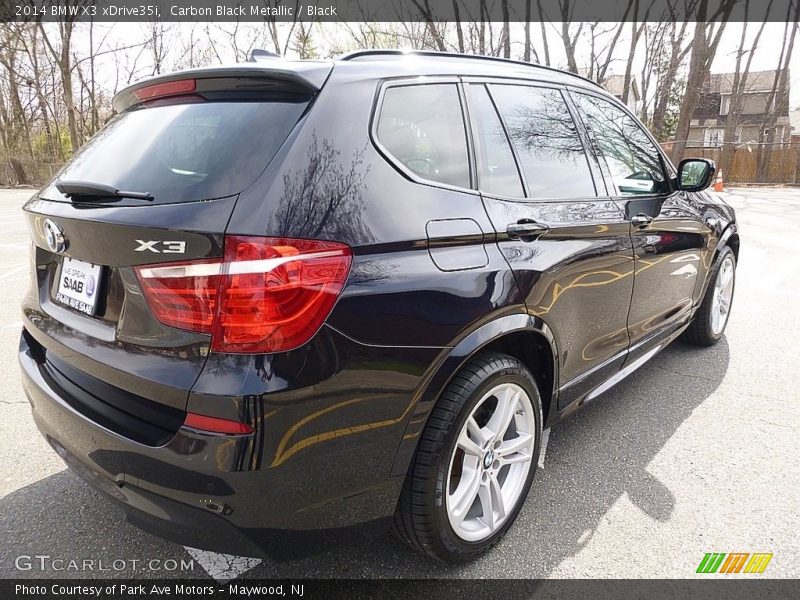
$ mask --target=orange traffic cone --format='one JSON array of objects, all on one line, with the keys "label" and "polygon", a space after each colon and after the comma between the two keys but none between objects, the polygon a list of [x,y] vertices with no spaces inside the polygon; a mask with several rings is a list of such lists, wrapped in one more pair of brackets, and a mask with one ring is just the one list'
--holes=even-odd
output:
[{"label": "orange traffic cone", "polygon": [[724,192],[724,183],[722,174],[722,170],[719,170],[715,181],[713,185],[713,190],[716,192]]}]

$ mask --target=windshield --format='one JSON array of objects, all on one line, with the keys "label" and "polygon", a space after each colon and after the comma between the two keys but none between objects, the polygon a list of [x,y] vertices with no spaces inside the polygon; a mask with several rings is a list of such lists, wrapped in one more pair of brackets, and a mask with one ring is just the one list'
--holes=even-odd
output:
[{"label": "windshield", "polygon": [[[254,102],[194,102],[153,106],[124,112],[102,129],[56,177],[63,181],[82,181],[110,185],[117,189],[153,194],[155,204],[195,201],[235,195],[252,184],[269,163],[300,117],[308,102],[304,100],[297,102],[284,101]],[[65,199],[53,185],[54,181],[40,194],[45,198],[59,200]]]}]

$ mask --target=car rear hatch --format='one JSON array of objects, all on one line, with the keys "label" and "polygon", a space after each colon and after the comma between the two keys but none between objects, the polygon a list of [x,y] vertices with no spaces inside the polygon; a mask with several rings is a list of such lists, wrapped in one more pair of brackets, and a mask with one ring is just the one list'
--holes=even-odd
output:
[{"label": "car rear hatch", "polygon": [[295,68],[276,60],[274,64],[199,70],[145,81],[119,93],[113,102],[118,115],[24,208],[33,242],[31,252],[32,284],[23,304],[25,339],[44,377],[72,407],[107,428],[147,445],[160,445],[168,441],[184,421],[188,393],[206,362],[211,337],[201,320],[213,312],[214,296],[203,297],[192,290],[145,287],[148,268],[195,260],[221,261],[225,229],[239,193],[255,182],[308,109],[331,69],[330,63],[311,63]]}]

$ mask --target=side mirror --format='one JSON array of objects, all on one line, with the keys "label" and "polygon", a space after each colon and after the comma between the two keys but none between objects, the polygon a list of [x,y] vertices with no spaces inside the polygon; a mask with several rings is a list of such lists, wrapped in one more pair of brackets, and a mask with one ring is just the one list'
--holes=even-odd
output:
[{"label": "side mirror", "polygon": [[714,181],[716,174],[716,166],[713,160],[701,158],[689,158],[681,161],[678,168],[678,174],[677,179],[678,189],[692,192],[701,191],[709,187]]}]

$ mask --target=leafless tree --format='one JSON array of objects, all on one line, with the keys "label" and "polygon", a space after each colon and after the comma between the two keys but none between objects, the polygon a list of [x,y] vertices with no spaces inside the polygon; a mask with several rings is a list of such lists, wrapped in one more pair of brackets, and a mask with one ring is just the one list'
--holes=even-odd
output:
[{"label": "leafless tree", "polygon": [[560,33],[567,59],[567,66],[570,71],[577,74],[578,70],[576,59],[576,47],[585,23],[581,22],[576,27],[572,25],[572,20],[574,8],[574,0],[559,0],[559,5],[561,25]]},{"label": "leafless tree", "polygon": [[422,17],[427,27],[429,32],[435,43],[437,51],[446,51],[446,46],[443,37],[440,32],[433,14],[429,0],[411,0],[412,3]]},{"label": "leafless tree", "polygon": [[511,58],[511,49],[510,16],[508,0],[501,0],[501,7],[503,19],[503,27],[501,33],[501,42],[503,53],[503,57],[508,59]]},{"label": "leafless tree", "polygon": [[319,58],[318,52],[314,43],[312,33],[314,21],[307,23],[299,23],[295,32],[291,48],[298,58],[303,59],[312,59]]},{"label": "leafless tree", "polygon": [[697,0],[695,17],[697,21],[695,25],[687,83],[682,103],[672,151],[672,159],[676,162],[683,158],[692,117],[700,96],[702,85],[709,72],[721,38],[736,0],[722,0],[715,12],[709,14],[709,0]]},{"label": "leafless tree", "polygon": [[789,71],[789,66],[793,52],[794,44],[800,23],[800,0],[791,0],[788,6],[785,23],[781,50],[771,90],[765,106],[767,116],[758,141],[762,143],[758,168],[758,181],[766,181],[772,156],[772,151],[776,136],[776,125],[780,116],[788,113],[789,97],[789,87],[788,83]]},{"label": "leafless tree", "polygon": [[543,48],[543,55],[545,59],[545,65],[549,66],[551,65],[547,32],[545,24],[545,16],[541,0],[537,0],[537,6],[540,25]]},{"label": "leafless tree", "polygon": [[[605,83],[607,76],[607,72],[614,58],[614,52],[625,24],[624,20],[616,25],[601,27],[601,23],[590,23],[589,28],[590,50],[590,60],[587,76],[601,85]],[[630,8],[630,2],[624,16],[626,17]],[[607,36],[613,32],[610,40]],[[631,53],[635,52],[633,47]],[[608,40],[604,42],[600,40]]]},{"label": "leafless tree", "polygon": [[57,28],[57,41],[51,39],[42,23],[38,23],[39,30],[43,41],[58,68],[60,74],[64,103],[67,116],[68,128],[71,145],[73,151],[80,147],[82,143],[82,138],[78,129],[77,113],[73,91],[72,70],[72,36],[75,26],[75,17],[67,17],[64,21],[54,24]]},{"label": "leafless tree", "polygon": [[657,75],[654,85],[653,106],[651,128],[661,140],[666,139],[668,133],[666,125],[670,102],[676,97],[676,86],[679,72],[691,47],[691,43],[685,43],[689,22],[686,18],[678,26],[677,19],[677,5],[680,0],[667,0],[666,4],[668,14],[661,15],[661,20],[654,28],[654,38],[659,43],[647,45],[649,61]]},{"label": "leafless tree", "polygon": [[460,19],[461,17],[459,7],[459,0],[452,0],[452,4],[454,16],[455,25],[457,40],[457,46],[458,52],[465,52],[464,36],[462,24]]},{"label": "leafless tree", "polygon": [[625,20],[631,8],[633,8],[632,19],[630,24],[631,28],[631,36],[630,49],[625,70],[623,83],[622,102],[627,104],[628,103],[632,77],[632,70],[639,40],[646,26],[652,5],[648,5],[640,22],[640,0],[630,0],[623,21]]},{"label": "leafless tree", "polygon": [[[744,95],[748,88],[748,80],[751,64],[772,7],[773,0],[769,0],[766,10],[764,19],[748,48],[746,42],[748,26],[747,19],[749,12],[749,0],[745,0],[744,11],[744,20],[738,48],[736,54],[735,68],[723,137],[723,149],[719,167],[723,173],[729,172],[736,145],[735,140],[736,134],[743,108]],[[746,53],[747,57],[743,67],[742,60]]]}]

